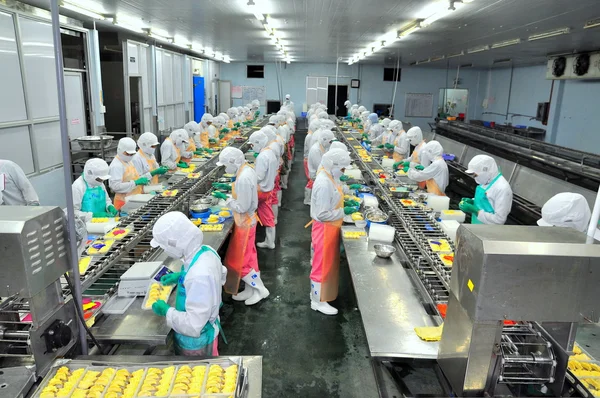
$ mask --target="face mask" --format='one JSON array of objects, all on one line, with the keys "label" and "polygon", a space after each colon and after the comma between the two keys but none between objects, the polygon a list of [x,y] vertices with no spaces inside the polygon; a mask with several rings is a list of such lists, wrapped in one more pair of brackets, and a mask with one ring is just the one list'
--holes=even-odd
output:
[{"label": "face mask", "polygon": [[225,168],[226,173],[231,174],[232,174],[236,173],[238,169],[236,165],[234,164],[229,164],[227,165],[226,166],[226,170]]},{"label": "face mask", "polygon": [[146,147],[148,148],[142,148],[143,152],[148,155],[151,156],[155,154],[155,148],[151,147]]},{"label": "face mask", "polygon": [[334,179],[334,181],[339,181],[340,177],[344,174],[343,173],[342,169],[336,168],[334,169],[332,169],[332,175]]},{"label": "face mask", "polygon": [[183,258],[183,250],[175,247],[169,246],[163,247],[161,244],[161,246],[166,254],[170,257],[177,259],[179,259]]},{"label": "face mask", "polygon": [[478,185],[484,185],[488,183],[488,181],[487,176],[483,175],[476,175],[478,176],[474,177],[475,180]]},{"label": "face mask", "polygon": [[425,153],[426,154],[421,154],[421,165],[424,167],[428,167],[431,163],[431,159],[429,158],[429,154]]},{"label": "face mask", "polygon": [[118,155],[121,160],[125,162],[128,162],[132,160],[133,156],[134,155],[127,155],[122,153]]}]

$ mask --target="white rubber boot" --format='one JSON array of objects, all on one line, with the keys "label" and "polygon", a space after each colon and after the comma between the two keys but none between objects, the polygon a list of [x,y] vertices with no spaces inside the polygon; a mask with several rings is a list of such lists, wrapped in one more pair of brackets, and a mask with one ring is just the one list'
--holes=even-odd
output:
[{"label": "white rubber boot", "polygon": [[257,303],[269,296],[270,292],[264,285],[260,277],[260,273],[253,270],[243,279],[246,283],[248,287],[251,287],[252,292],[252,296],[246,300],[245,299],[245,304],[249,306]]},{"label": "white rubber boot", "polygon": [[338,310],[330,305],[326,302],[320,302],[321,287],[321,283],[315,282],[311,280],[311,309],[322,313],[326,315],[338,315]]},{"label": "white rubber boot", "polygon": [[282,203],[282,190],[279,190],[277,193],[278,204],[276,205],[279,207],[281,207]]},{"label": "white rubber boot", "polygon": [[310,206],[311,202],[311,199],[312,189],[308,188],[305,187],[304,196],[304,204]]},{"label": "white rubber boot", "polygon": [[266,227],[265,229],[266,234],[264,242],[257,243],[256,246],[260,248],[274,249],[275,247],[276,228],[274,227]]},{"label": "white rubber boot", "polygon": [[[252,297],[253,291],[252,287],[246,281],[245,289],[242,291],[238,292],[238,294],[234,295],[232,295],[232,299],[235,301],[244,301]],[[244,278],[241,279],[244,280]]]},{"label": "white rubber boot", "polygon": [[282,189],[288,189],[288,180],[289,174],[284,174],[286,175],[281,176],[281,183]]},{"label": "white rubber boot", "polygon": [[272,205],[272,209],[274,214],[275,224],[276,226],[278,222],[278,214],[279,206],[281,205]]}]

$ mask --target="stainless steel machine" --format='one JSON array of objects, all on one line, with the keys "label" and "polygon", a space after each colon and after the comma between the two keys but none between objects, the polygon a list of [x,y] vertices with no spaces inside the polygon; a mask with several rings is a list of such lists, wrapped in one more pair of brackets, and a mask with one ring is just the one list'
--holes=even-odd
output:
[{"label": "stainless steel machine", "polygon": [[0,206],[0,296],[2,300],[0,304],[0,355],[2,366],[20,365],[28,363],[35,363],[37,375],[43,375],[55,358],[63,356],[76,344],[78,332],[78,323],[73,300],[64,301],[60,280],[61,276],[70,269],[69,261],[68,234],[63,211],[57,207],[34,207]]},{"label": "stainless steel machine", "polygon": [[[595,291],[600,281],[600,244],[586,244],[586,235],[568,228],[470,225],[461,225],[457,235],[457,250],[451,276],[448,309],[440,344],[438,361],[454,392],[460,396],[502,395],[519,391],[520,386],[539,385],[553,396],[561,396],[569,355],[572,351],[578,324],[585,317],[594,317],[600,308]],[[507,320],[514,324],[506,326]],[[516,396],[526,395],[522,392]]]}]

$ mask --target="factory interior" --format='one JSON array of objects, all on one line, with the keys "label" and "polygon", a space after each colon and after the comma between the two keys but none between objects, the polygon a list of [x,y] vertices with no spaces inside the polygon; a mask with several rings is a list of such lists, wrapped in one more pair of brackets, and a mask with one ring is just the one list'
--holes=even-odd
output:
[{"label": "factory interior", "polygon": [[0,398],[193,398],[328,397],[337,398],[464,397],[600,397],[600,133],[600,1],[593,0],[0,0]]}]

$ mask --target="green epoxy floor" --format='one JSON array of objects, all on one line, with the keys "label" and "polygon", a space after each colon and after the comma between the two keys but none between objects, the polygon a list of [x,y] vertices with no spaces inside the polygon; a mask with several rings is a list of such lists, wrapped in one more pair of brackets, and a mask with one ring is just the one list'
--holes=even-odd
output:
[{"label": "green epoxy floor", "polygon": [[[303,142],[306,131],[297,131],[295,135],[297,149],[293,166],[289,179],[289,188],[283,191],[283,203],[280,208],[277,229],[277,245],[275,250],[258,249],[258,257],[262,279],[271,294],[267,299],[252,307],[234,301],[226,294],[221,314],[221,321],[229,344],[219,343],[219,355],[263,355],[263,397],[378,397],[369,356],[368,348],[346,261],[342,256],[339,295],[337,301],[330,303],[339,310],[338,316],[326,316],[311,310],[309,293],[310,253],[310,228],[304,230],[304,225],[310,220],[309,207],[303,204],[304,187],[306,183],[303,167]],[[265,233],[259,228],[256,241],[262,241]]]}]

